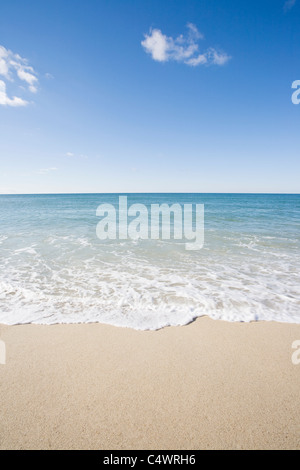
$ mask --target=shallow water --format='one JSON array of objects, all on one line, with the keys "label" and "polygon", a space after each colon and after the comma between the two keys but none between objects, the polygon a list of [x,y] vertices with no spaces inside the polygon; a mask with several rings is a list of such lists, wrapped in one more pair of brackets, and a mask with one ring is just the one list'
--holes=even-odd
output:
[{"label": "shallow water", "polygon": [[57,323],[98,322],[141,329],[156,329],[164,326],[185,324],[202,315],[232,321],[270,320],[300,323],[299,245],[300,241],[300,195],[149,194],[128,195],[128,204],[176,203],[205,204],[205,243],[200,251],[185,251],[185,240],[99,240],[96,235],[96,227],[100,219],[96,215],[97,206],[106,202],[118,206],[118,194],[89,195],[44,195],[0,196],[0,322],[5,324],[34,323],[50,324]]}]

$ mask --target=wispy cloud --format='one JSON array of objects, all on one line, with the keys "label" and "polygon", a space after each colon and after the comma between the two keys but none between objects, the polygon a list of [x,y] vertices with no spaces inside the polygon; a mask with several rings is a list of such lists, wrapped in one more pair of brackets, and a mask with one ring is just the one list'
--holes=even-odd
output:
[{"label": "wispy cloud", "polygon": [[297,0],[286,0],[284,4],[284,8],[283,6],[285,12],[286,12],[292,9],[296,3]]},{"label": "wispy cloud", "polygon": [[83,154],[76,154],[72,152],[68,152],[64,155],[67,157],[72,158],[80,158],[87,159],[88,157],[87,155]]},{"label": "wispy cloud", "polygon": [[21,98],[14,96],[11,98],[8,97],[6,90],[6,85],[4,81],[0,80],[0,105],[16,107],[25,106],[29,103]]},{"label": "wispy cloud", "polygon": [[53,167],[49,168],[39,169],[37,172],[38,174],[43,175],[48,174],[48,173],[53,171],[57,171],[57,168],[56,167]]},{"label": "wispy cloud", "polygon": [[46,72],[48,73],[45,73],[45,77],[50,80],[54,78],[54,76],[50,73]]},{"label": "wispy cloud", "polygon": [[23,58],[18,54],[16,54],[0,45],[0,105],[9,106],[26,106],[29,102],[19,97],[13,96],[15,97],[10,98],[7,93],[7,84],[15,82],[17,80],[24,84],[31,93],[36,93],[37,91],[38,79],[35,70],[28,63],[27,59]]},{"label": "wispy cloud", "polygon": [[207,65],[211,65],[213,64],[221,66],[228,62],[231,57],[225,53],[217,50],[212,47],[203,52],[199,53],[199,41],[204,38],[203,34],[199,32],[196,26],[191,23],[187,24],[188,31],[186,35],[181,35],[174,39],[165,35],[158,29],[151,29],[149,34],[145,34],[145,38],[141,43],[146,52],[150,54],[155,61],[162,62],[173,61],[185,63],[190,66]]}]

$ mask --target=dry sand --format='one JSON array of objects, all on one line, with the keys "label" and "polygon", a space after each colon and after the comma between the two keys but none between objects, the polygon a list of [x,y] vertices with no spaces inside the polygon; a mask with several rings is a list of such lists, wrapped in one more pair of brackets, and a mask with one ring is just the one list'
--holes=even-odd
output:
[{"label": "dry sand", "polygon": [[300,325],[272,323],[229,323],[201,318],[188,326],[167,328],[154,332],[142,332],[97,324],[41,326],[32,325],[1,327],[1,339],[5,341],[7,350],[7,364],[0,367],[0,449],[179,449],[300,449],[300,365],[292,365],[292,342],[300,338]]}]

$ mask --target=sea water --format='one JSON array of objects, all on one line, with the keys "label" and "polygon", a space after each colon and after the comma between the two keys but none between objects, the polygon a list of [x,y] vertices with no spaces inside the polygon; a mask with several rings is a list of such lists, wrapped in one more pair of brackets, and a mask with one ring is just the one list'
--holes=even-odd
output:
[{"label": "sea water", "polygon": [[203,248],[198,251],[186,251],[185,240],[98,240],[96,230],[99,219],[96,215],[97,206],[108,203],[118,207],[119,194],[65,194],[61,195],[0,195],[0,323],[9,324],[35,323],[40,324],[97,322],[139,329],[157,329],[165,326],[187,324],[197,317],[207,315],[215,319],[242,321],[269,320],[300,323],[300,276],[299,272],[300,250],[300,195],[228,194],[128,194],[128,205],[139,203],[148,207],[152,204],[205,204],[205,239]]}]

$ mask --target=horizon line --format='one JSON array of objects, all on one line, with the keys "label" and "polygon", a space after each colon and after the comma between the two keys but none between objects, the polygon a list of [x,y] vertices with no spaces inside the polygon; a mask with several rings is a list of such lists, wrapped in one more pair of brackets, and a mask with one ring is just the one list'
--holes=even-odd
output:
[{"label": "horizon line", "polygon": [[59,192],[55,193],[0,193],[0,196],[35,196],[39,195],[43,196],[60,195],[104,195],[108,194],[113,195],[139,194],[141,195],[144,194],[219,194],[228,195],[232,194],[243,195],[300,195],[300,192],[213,192],[215,191],[207,192],[194,192],[196,191],[188,192],[183,191],[177,192],[155,192],[148,191],[144,192],[69,192],[63,193]]}]

